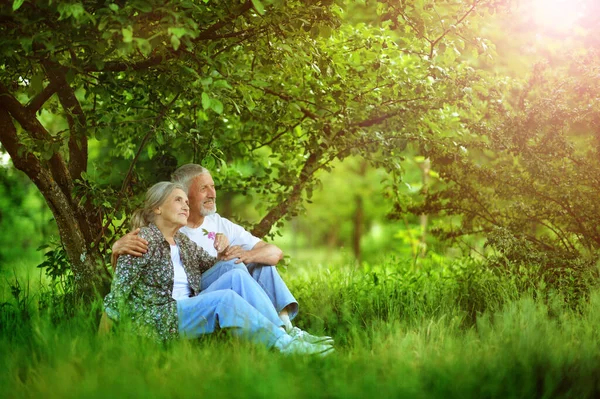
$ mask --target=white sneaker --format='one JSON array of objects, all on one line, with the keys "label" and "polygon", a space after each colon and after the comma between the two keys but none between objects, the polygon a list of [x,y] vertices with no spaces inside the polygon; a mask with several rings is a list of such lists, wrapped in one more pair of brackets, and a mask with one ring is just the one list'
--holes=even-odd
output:
[{"label": "white sneaker", "polygon": [[292,355],[296,354],[303,355],[316,355],[320,357],[324,357],[334,352],[334,348],[330,345],[314,344],[301,340],[297,338],[292,338],[292,340],[284,347],[278,350],[285,355]]},{"label": "white sneaker", "polygon": [[304,331],[297,327],[294,327],[288,331],[289,335],[302,341],[307,342],[313,344],[320,344],[333,345],[334,341],[332,337],[328,336],[317,336],[307,333],[309,332]]}]

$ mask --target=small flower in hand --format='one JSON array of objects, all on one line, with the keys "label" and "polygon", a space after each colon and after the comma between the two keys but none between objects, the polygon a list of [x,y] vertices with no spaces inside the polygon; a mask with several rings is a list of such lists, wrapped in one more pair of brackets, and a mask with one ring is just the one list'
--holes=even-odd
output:
[{"label": "small flower in hand", "polygon": [[208,230],[204,229],[202,229],[203,233],[208,237],[208,239],[215,241],[214,240],[216,236],[216,233],[214,232],[209,232]]}]

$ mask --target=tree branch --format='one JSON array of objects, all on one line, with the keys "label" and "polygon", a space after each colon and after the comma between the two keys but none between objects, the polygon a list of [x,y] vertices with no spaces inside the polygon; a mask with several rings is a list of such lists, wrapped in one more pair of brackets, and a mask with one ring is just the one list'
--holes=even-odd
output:
[{"label": "tree branch", "polygon": [[146,69],[153,66],[156,66],[169,59],[175,58],[176,53],[168,53],[153,56],[137,62],[111,61],[105,63],[102,68],[99,68],[94,65],[89,65],[84,68],[84,72],[106,72],[104,71],[117,72],[131,70],[139,70]]},{"label": "tree branch", "polygon": [[363,128],[372,126],[381,123],[386,120],[393,117],[398,115],[404,112],[403,110],[399,110],[385,114],[369,119],[353,124],[356,126]]},{"label": "tree branch", "polygon": [[30,112],[36,113],[52,95],[56,93],[60,88],[62,83],[56,81],[52,82],[52,80],[37,96],[32,99],[26,107],[26,109]]},{"label": "tree branch", "polygon": [[[267,88],[262,88],[249,84],[249,86],[254,88],[258,90],[261,90],[268,94],[278,97],[288,102],[294,101],[298,102],[300,100],[297,100],[288,95],[281,93],[279,93]],[[311,111],[303,107],[299,107],[301,111],[305,116],[315,120],[319,119],[319,116],[315,114]]]},{"label": "tree branch", "polygon": [[314,174],[317,169],[319,161],[323,153],[323,149],[319,149],[316,151],[311,153],[307,159],[301,171],[297,182],[293,187],[291,192],[286,199],[281,202],[271,209],[263,219],[256,225],[252,228],[252,234],[261,238],[268,234],[273,225],[287,213],[300,199],[303,190],[308,182]]},{"label": "tree branch", "polygon": [[[430,55],[429,53],[430,58],[432,58],[434,49],[437,44],[450,32],[451,28],[450,26],[449,28],[445,29],[441,35],[439,37],[432,41],[430,41]],[[481,2],[481,0],[476,0],[467,12],[455,22],[454,26],[460,25],[477,7]]]},{"label": "tree branch", "polygon": [[234,12],[224,19],[214,24],[200,33],[194,41],[210,40],[220,38],[214,34],[216,32],[248,11],[252,8],[252,1],[248,0],[242,5]]},{"label": "tree branch", "polygon": [[[55,140],[37,119],[35,113],[30,111],[19,102],[8,90],[4,85],[0,83],[0,108],[4,108],[23,128],[29,135],[39,143],[52,144]],[[52,175],[65,195],[70,198],[72,190],[72,181],[70,178],[69,173],[63,158],[58,152],[54,152],[49,160],[49,164]]]},{"label": "tree branch", "polygon": [[70,131],[68,146],[69,150],[69,170],[72,179],[80,179],[82,172],[87,171],[88,151],[86,117],[84,112],[72,89],[66,80],[65,72],[65,68],[56,68],[51,71],[46,64],[48,72],[47,75],[52,83],[59,87],[57,91],[60,102],[64,110],[69,125]]},{"label": "tree branch", "polygon": [[[121,205],[123,199],[125,195],[125,191],[132,177],[134,167],[151,136],[157,129],[156,125],[163,119],[170,108],[176,101],[180,94],[179,92],[168,105],[164,106],[160,113],[155,118],[155,123],[146,134],[142,140],[135,156],[130,165],[126,176],[122,184],[118,197],[117,203],[114,207],[114,209],[118,209]],[[106,230],[112,222],[112,218],[107,216],[107,220],[94,241],[94,248],[98,245]]]},{"label": "tree branch", "polygon": [[39,174],[41,167],[40,160],[32,153],[25,148],[20,142],[12,119],[8,111],[2,107],[0,107],[0,141],[10,156],[15,167],[28,175],[33,181]]}]

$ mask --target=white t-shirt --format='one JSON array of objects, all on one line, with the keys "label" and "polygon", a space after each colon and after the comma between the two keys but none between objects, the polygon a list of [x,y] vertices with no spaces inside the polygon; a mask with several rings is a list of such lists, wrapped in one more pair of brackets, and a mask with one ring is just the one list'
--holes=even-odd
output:
[{"label": "white t-shirt", "polygon": [[179,249],[177,245],[171,245],[171,256],[174,268],[174,282],[173,286],[172,297],[177,300],[178,299],[187,298],[192,295],[192,291],[185,271],[182,263],[180,257]]},{"label": "white t-shirt", "polygon": [[226,219],[215,213],[205,217],[202,225],[195,229],[185,226],[179,230],[189,237],[193,241],[205,250],[211,255],[216,257],[217,253],[214,247],[214,239],[216,233],[223,233],[229,240],[231,246],[238,245],[246,250],[250,250],[261,240],[248,232],[240,226]]}]

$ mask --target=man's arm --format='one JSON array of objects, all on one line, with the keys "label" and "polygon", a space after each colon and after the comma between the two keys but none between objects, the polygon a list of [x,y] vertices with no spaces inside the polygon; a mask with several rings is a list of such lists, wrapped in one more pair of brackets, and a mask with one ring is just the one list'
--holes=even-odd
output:
[{"label": "man's arm", "polygon": [[120,306],[129,302],[131,293],[142,275],[142,271],[150,261],[149,255],[140,257],[124,256],[119,258],[118,263],[118,267],[116,267],[111,286],[111,290],[104,300],[104,308],[107,315],[111,320],[118,321],[120,318]]},{"label": "man's arm", "polygon": [[245,250],[239,245],[232,246],[226,249],[223,253],[222,259],[227,260],[238,258],[234,263],[240,263],[242,262],[246,264],[253,263],[257,263],[269,265],[276,265],[283,257],[283,253],[281,249],[275,245],[260,240],[251,250]]},{"label": "man's arm", "polygon": [[139,228],[122,237],[113,244],[112,249],[111,264],[115,267],[117,263],[118,257],[122,255],[132,255],[138,257],[140,257],[147,252],[148,248],[148,242],[144,239],[138,236],[140,230]]}]

